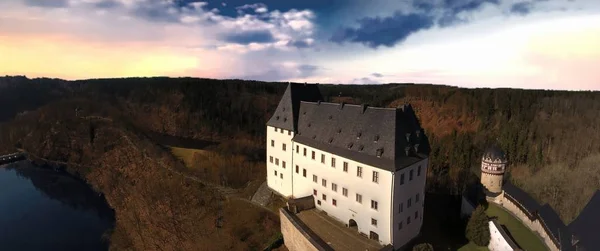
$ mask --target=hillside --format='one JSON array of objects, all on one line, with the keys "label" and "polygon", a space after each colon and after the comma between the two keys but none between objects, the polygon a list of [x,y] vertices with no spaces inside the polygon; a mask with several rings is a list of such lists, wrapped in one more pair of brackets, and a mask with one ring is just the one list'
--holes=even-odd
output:
[{"label": "hillside", "polygon": [[[591,168],[600,151],[600,93],[503,89],[464,89],[444,86],[399,84],[359,86],[319,85],[326,101],[337,102],[365,103],[376,106],[394,107],[407,102],[412,103],[432,144],[431,170],[428,176],[428,191],[433,192],[459,194],[464,187],[465,181],[476,172],[481,153],[490,144],[497,141],[509,156],[511,179],[542,202],[549,202],[568,223],[582,208],[594,189],[600,188],[600,172],[599,168]],[[6,120],[13,118],[12,122],[3,125],[0,142],[5,149],[12,147],[13,142],[23,141],[27,131],[37,130],[47,135],[56,132],[39,129],[38,121],[25,119],[26,115],[14,115],[63,100],[76,98],[109,104],[115,112],[114,122],[124,124],[128,132],[136,134],[141,141],[151,145],[157,143],[144,136],[146,132],[218,142],[218,162],[213,155],[198,158],[200,168],[209,168],[205,163],[236,163],[233,170],[212,170],[210,175],[196,174],[214,183],[223,184],[224,180],[244,172],[240,167],[246,163],[253,168],[264,160],[264,124],[276,106],[286,84],[235,80],[220,80],[181,78],[145,78],[88,80],[68,82],[48,79],[0,78],[0,95],[7,98],[27,90],[36,93],[55,93],[36,102],[26,99],[11,99],[15,108],[5,114]],[[68,155],[74,163],[86,163],[91,160],[99,161],[108,158],[112,145],[98,150],[96,158],[88,157],[87,150],[79,149],[71,143],[64,141],[64,149],[53,145],[44,145],[48,155],[58,156]],[[44,111],[50,112],[57,108],[63,111],[88,110],[85,105],[71,103],[67,107],[45,106]],[[254,171],[244,173],[244,178],[235,182],[237,187],[257,177]],[[172,154],[157,147],[156,154],[172,160]],[[54,128],[58,133],[71,128]]]},{"label": "hillside", "polygon": [[[278,217],[272,213],[240,199],[226,197],[218,186],[212,186],[184,178],[174,171],[185,169],[180,162],[129,124],[123,114],[108,103],[92,102],[82,99],[56,101],[20,116],[10,122],[0,125],[1,139],[6,152],[13,144],[27,151],[33,160],[65,167],[67,171],[82,178],[96,190],[104,194],[109,205],[114,209],[116,216],[116,226],[110,237],[111,250],[261,250],[278,232]],[[72,107],[78,107],[82,110],[76,114]]]}]

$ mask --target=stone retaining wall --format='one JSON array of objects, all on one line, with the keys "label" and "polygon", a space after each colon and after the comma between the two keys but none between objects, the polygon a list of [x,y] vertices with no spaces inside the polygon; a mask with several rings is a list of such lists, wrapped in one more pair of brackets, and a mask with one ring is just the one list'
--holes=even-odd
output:
[{"label": "stone retaining wall", "polygon": [[333,251],[333,249],[328,245],[305,225],[299,218],[285,208],[280,208],[280,218],[281,230],[284,240],[285,246],[291,251],[317,251],[315,250],[324,251]]}]

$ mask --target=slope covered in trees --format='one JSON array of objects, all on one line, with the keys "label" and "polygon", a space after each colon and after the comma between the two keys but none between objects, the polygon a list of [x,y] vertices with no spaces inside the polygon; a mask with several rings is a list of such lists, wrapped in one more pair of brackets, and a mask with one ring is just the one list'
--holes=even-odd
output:
[{"label": "slope covered in trees", "polygon": [[[600,176],[600,169],[592,167],[600,154],[600,99],[600,93],[504,89],[465,89],[445,86],[400,84],[362,86],[348,85],[319,85],[326,101],[337,102],[365,103],[375,106],[394,107],[408,102],[413,105],[431,142],[431,170],[428,174],[428,191],[460,194],[470,176],[478,173],[480,155],[489,144],[498,143],[508,154],[510,178],[541,201],[550,203],[567,222],[573,219],[595,189],[600,188],[600,180],[591,178],[586,184],[575,179]],[[27,90],[36,93],[35,101],[12,98],[15,107],[11,113],[5,113],[6,120],[60,99],[77,98],[108,103],[123,115],[118,119],[137,132],[151,132],[180,137],[215,141],[234,147],[236,141],[255,142],[254,146],[231,150],[248,157],[246,161],[260,162],[264,157],[264,125],[277,104],[287,84],[234,80],[220,80],[181,78],[143,78],[87,80],[69,82],[49,79],[0,78],[0,95],[10,97]],[[0,136],[0,144],[10,134],[3,132]],[[235,172],[228,171],[226,175],[234,176]],[[53,93],[48,97],[42,93]]]}]

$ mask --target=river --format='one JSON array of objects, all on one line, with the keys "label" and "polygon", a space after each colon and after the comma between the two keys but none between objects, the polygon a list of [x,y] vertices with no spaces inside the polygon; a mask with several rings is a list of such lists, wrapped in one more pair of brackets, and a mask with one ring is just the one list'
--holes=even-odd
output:
[{"label": "river", "polygon": [[67,174],[36,166],[26,160],[16,163],[0,166],[0,250],[17,250],[21,251],[46,250],[82,250],[91,251],[108,249],[108,245],[102,236],[114,226],[114,213],[108,206],[105,200],[90,188],[86,183]]}]

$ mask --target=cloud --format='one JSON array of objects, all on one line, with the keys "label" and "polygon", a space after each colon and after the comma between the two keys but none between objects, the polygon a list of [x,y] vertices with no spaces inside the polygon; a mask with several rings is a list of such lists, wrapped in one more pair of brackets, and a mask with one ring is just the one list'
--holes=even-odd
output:
[{"label": "cloud", "polygon": [[227,34],[224,38],[226,42],[241,44],[246,45],[252,43],[269,43],[274,41],[273,35],[268,31],[249,31],[247,32],[237,33],[233,33]]},{"label": "cloud", "polygon": [[530,2],[520,2],[512,5],[511,4],[510,11],[511,13],[515,13],[523,15],[529,14],[531,10],[532,6],[532,3]]},{"label": "cloud", "polygon": [[52,8],[61,8],[66,7],[70,4],[68,0],[23,0],[26,5],[39,7]]},{"label": "cloud", "polygon": [[371,76],[379,78],[383,77],[383,74],[379,73],[372,73]]},{"label": "cloud", "polygon": [[351,80],[348,84],[357,84],[361,85],[372,84],[380,84],[382,83],[378,81],[367,77],[362,77],[364,78],[355,78]]},{"label": "cloud", "polygon": [[299,79],[311,77],[316,75],[322,68],[318,66],[314,65],[306,64],[300,64],[293,62],[282,62],[284,63],[271,64],[264,70],[257,72],[239,76],[239,78],[244,79],[256,80],[271,81],[288,81],[291,79]]},{"label": "cloud", "polygon": [[111,9],[119,7],[123,6],[121,5],[123,4],[119,2],[114,0],[101,0],[92,4],[97,8],[104,9]]},{"label": "cloud", "polygon": [[420,30],[427,29],[433,26],[434,22],[432,16],[421,14],[403,14],[397,11],[393,16],[381,18],[382,17],[365,18],[358,20],[359,28],[342,28],[333,34],[330,41],[340,44],[347,42],[352,42],[361,43],[371,48],[376,48],[380,46],[384,46],[391,47],[403,41],[411,34]]}]

